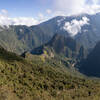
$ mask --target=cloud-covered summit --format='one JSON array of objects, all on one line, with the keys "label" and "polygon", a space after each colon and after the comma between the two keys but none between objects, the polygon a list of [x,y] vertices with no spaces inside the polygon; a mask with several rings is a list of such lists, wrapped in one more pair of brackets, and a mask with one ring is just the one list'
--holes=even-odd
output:
[{"label": "cloud-covered summit", "polygon": [[63,27],[64,30],[68,32],[70,36],[74,36],[78,34],[80,31],[81,33],[81,27],[85,25],[89,25],[89,19],[86,17],[82,17],[82,19],[80,20],[73,19],[71,22],[65,22],[65,25]]}]

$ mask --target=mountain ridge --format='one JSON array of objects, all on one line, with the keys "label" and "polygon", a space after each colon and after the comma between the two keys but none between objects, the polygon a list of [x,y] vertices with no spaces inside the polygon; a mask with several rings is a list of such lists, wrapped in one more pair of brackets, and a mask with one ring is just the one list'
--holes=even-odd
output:
[{"label": "mountain ridge", "polygon": [[[51,52],[55,54],[56,52],[56,54],[65,56],[70,58],[74,58],[75,56],[75,58],[79,57],[80,53],[79,55],[80,51],[80,49],[83,47],[72,38],[70,37],[66,37],[59,34],[55,34],[51,40],[47,43],[39,47],[32,50],[31,53],[34,54],[38,54],[39,55],[44,53],[44,50],[47,50],[47,52]],[[82,53],[86,50],[83,48],[83,52]]]},{"label": "mountain ridge", "polygon": [[100,63],[99,59],[100,61],[100,40],[96,45],[94,49],[91,51],[89,55],[88,55],[86,60],[82,62],[82,64],[79,69],[80,69],[80,71],[89,76],[100,77],[100,73],[99,75],[100,71],[100,67],[99,69]]},{"label": "mountain ridge", "polygon": [[99,13],[95,15],[89,15],[85,14],[78,16],[69,16],[67,17],[59,16],[51,19],[38,25],[33,26],[29,27],[25,26],[26,25],[20,26],[22,25],[16,26],[9,26],[9,28],[0,28],[0,45],[1,45],[6,49],[13,52],[20,54],[26,51],[29,51],[37,47],[46,43],[50,40],[51,40],[53,36],[57,33],[65,36],[68,37],[70,36],[69,32],[63,29],[64,26],[66,22],[72,25],[71,23],[73,23],[73,20],[81,23],[82,21],[86,21],[81,18],[86,17],[89,19],[88,25],[85,25],[78,28],[82,30],[75,36],[73,38],[87,49],[89,49],[93,48],[100,39],[100,35],[99,34],[100,30],[99,25],[100,27],[99,20],[100,15]]}]

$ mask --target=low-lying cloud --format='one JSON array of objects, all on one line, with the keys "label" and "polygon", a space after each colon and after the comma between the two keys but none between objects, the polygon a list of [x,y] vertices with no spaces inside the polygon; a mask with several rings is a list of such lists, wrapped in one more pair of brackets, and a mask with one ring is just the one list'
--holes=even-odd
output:
[{"label": "low-lying cloud", "polygon": [[34,19],[35,18],[29,17],[18,17],[12,18],[8,16],[8,12],[7,11],[3,9],[2,11],[1,9],[0,18],[0,26],[4,27],[2,26],[16,25],[25,25],[30,26],[35,25],[39,23],[39,21]]},{"label": "low-lying cloud", "polygon": [[1,16],[0,14],[0,26],[4,26],[15,25],[25,25],[30,26],[38,24],[38,21],[33,18],[21,17],[16,18],[12,18],[4,16]]},{"label": "low-lying cloud", "polygon": [[74,36],[78,34],[80,31],[81,33],[81,27],[85,25],[88,25],[89,23],[89,19],[86,17],[82,17],[82,19],[78,21],[78,20],[75,19],[70,22],[66,22],[63,28],[64,30],[68,32],[70,36]]},{"label": "low-lying cloud", "polygon": [[[7,16],[9,15],[7,10],[3,9],[0,11],[0,26],[3,26],[1,27],[5,26],[9,27],[9,25],[23,25],[30,26],[39,24],[49,19],[47,17],[46,15],[45,17],[43,13],[38,13],[37,18],[36,19],[32,17],[12,17],[14,18]],[[45,12],[48,14],[51,14],[53,12],[49,9],[48,8]]]}]

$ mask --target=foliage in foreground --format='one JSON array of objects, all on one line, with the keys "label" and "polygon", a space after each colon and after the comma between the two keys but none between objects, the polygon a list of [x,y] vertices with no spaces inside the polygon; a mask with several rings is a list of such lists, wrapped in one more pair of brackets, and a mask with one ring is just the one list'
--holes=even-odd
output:
[{"label": "foliage in foreground", "polygon": [[33,60],[33,61],[26,60],[12,53],[7,52],[1,48],[0,51],[4,53],[0,53],[0,100],[99,100],[100,96],[100,86],[99,81],[95,81],[88,79],[87,79],[80,77],[75,77],[68,73],[68,70],[62,69],[64,68],[59,67],[59,64],[55,62],[51,63],[45,63],[40,60],[35,60],[39,58],[38,57],[34,59]]}]

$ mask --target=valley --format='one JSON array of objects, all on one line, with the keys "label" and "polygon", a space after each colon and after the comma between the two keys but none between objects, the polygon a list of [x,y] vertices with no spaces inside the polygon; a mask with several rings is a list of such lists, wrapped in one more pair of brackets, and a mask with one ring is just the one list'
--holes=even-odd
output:
[{"label": "valley", "polygon": [[100,13],[93,15],[84,14],[77,16],[66,16],[68,17],[61,16],[55,17],[45,22],[41,23],[37,25],[30,26],[22,25],[10,25],[9,27],[5,26],[6,27],[0,27],[0,100],[99,100],[100,96],[100,67],[99,69],[100,63],[100,33],[99,35],[100,29]]}]

